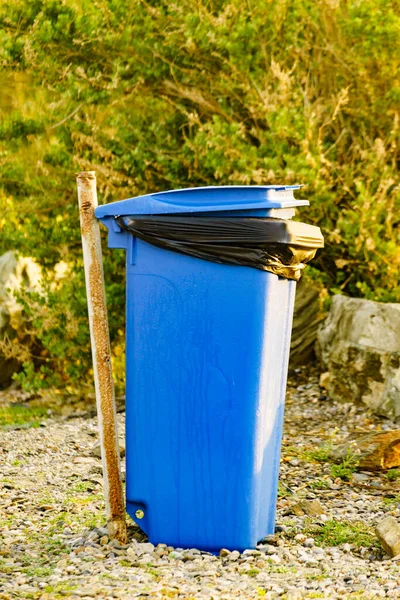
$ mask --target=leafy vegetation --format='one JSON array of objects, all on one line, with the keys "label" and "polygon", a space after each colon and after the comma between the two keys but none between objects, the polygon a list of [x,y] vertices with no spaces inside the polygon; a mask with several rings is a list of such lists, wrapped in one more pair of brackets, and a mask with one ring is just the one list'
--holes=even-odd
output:
[{"label": "leafy vegetation", "polygon": [[330,482],[324,479],[321,479],[317,478],[310,482],[309,487],[312,489],[329,489],[331,484],[330,483]]},{"label": "leafy vegetation", "polygon": [[400,469],[396,468],[392,468],[387,471],[387,478],[391,481],[395,481],[400,478]]},{"label": "leafy vegetation", "polygon": [[386,506],[390,506],[392,510],[393,509],[397,507],[396,506],[400,505],[400,494],[396,494],[388,496],[387,496],[383,498],[383,505]]},{"label": "leafy vegetation", "polygon": [[358,548],[364,547],[369,548],[374,548],[379,547],[378,543],[372,529],[363,523],[352,523],[345,521],[328,520],[324,523],[318,532],[313,531],[313,536],[316,540],[316,543],[323,546],[338,546],[345,543],[349,543]]},{"label": "leafy vegetation", "polygon": [[305,451],[301,454],[304,460],[320,462],[328,462],[330,459],[330,455],[332,448],[332,443],[326,443],[314,449]]},{"label": "leafy vegetation", "polygon": [[[91,381],[89,340],[74,175],[75,171],[95,169],[102,203],[158,190],[198,185],[296,183],[307,185],[301,195],[311,200],[311,207],[302,211],[300,217],[323,227],[327,247],[308,270],[310,276],[321,279],[331,291],[385,301],[400,301],[398,236],[399,232],[399,74],[400,10],[399,0],[303,0],[299,2],[228,0],[190,2],[90,0],[16,0],[0,5],[0,63],[2,84],[0,92],[0,253],[13,248],[42,264],[46,281],[41,293],[24,295],[23,301],[29,320],[26,335],[35,337],[35,345],[27,344],[20,381],[35,390],[54,385],[71,394],[82,393]],[[115,251],[104,253],[112,344],[117,380],[123,377],[124,253]]]},{"label": "leafy vegetation", "polygon": [[39,427],[40,424],[46,416],[46,411],[44,408],[34,407],[27,407],[20,405],[13,405],[5,406],[0,406],[0,429],[8,429],[18,427]]},{"label": "leafy vegetation", "polygon": [[[349,449],[347,453],[338,464],[332,464],[330,468],[330,473],[333,478],[340,478],[345,481],[349,481],[352,475],[357,469],[359,462],[358,454],[353,450]],[[319,447],[302,452],[301,456],[304,460],[324,463],[331,462],[332,458],[332,442],[328,442]],[[321,489],[329,487],[329,484],[326,480],[318,479],[311,483],[311,487]]]},{"label": "leafy vegetation", "polygon": [[346,455],[339,464],[334,464],[331,468],[331,475],[335,478],[339,477],[345,481],[349,481],[352,475],[356,470],[358,466],[359,462],[359,457],[355,451],[349,450]]}]

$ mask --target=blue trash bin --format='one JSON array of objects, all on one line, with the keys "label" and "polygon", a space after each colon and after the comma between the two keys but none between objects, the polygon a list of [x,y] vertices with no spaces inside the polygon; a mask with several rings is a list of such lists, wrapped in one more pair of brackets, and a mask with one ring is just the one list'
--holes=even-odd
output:
[{"label": "blue trash bin", "polygon": [[300,186],[210,187],[157,193],[97,207],[96,215],[109,229],[109,248],[126,248],[126,487],[127,511],[147,534],[151,542],[217,552],[222,548],[241,550],[254,547],[260,539],[274,532],[284,403],[296,282],[252,267],[221,264],[163,249],[135,237],[118,225],[114,217],[146,215],[250,216],[291,219],[295,207],[308,205],[308,201],[294,199],[293,191]]}]

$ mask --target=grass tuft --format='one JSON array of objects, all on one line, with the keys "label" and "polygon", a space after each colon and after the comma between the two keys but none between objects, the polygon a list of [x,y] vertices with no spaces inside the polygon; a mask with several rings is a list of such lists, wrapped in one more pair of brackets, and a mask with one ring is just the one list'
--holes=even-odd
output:
[{"label": "grass tuft", "polygon": [[362,522],[351,523],[347,521],[328,520],[316,533],[313,529],[313,535],[317,545],[324,546],[338,546],[345,543],[351,544],[357,548],[380,548],[379,544],[371,528]]},{"label": "grass tuft", "polygon": [[38,407],[29,407],[18,405],[0,406],[0,428],[4,430],[11,429],[18,427],[26,428],[33,427],[39,427],[40,424],[46,416],[46,409]]}]

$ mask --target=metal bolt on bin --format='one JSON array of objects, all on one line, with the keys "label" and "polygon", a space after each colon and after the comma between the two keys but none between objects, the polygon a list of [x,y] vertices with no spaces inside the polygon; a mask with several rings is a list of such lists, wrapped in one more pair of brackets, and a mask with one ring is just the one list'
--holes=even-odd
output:
[{"label": "metal bolt on bin", "polygon": [[308,200],[295,200],[293,192],[301,186],[235,186],[195,188],[156,193],[99,206],[94,214],[108,229],[109,247],[126,249],[126,487],[127,511],[147,534],[151,542],[217,552],[222,548],[241,550],[254,547],[258,541],[274,530],[284,403],[296,282],[304,266],[324,243],[319,228],[291,220],[297,207],[309,205]]}]

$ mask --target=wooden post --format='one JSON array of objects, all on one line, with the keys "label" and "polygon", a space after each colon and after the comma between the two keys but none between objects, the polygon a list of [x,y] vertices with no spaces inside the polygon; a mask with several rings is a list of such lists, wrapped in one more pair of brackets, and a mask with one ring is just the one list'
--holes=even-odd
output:
[{"label": "wooden post", "polygon": [[93,171],[77,173],[77,183],[87,298],[93,363],[97,409],[105,496],[109,535],[123,544],[127,542],[127,537],[124,500],[122,487],[114,389],[106,303],[99,221],[95,218],[94,211],[97,206],[96,177]]}]

